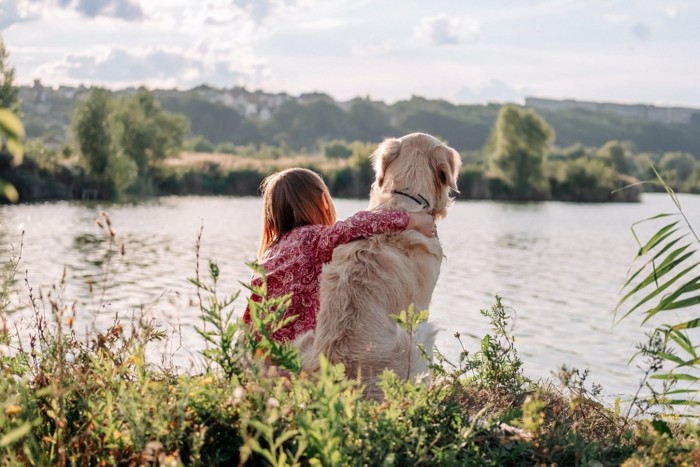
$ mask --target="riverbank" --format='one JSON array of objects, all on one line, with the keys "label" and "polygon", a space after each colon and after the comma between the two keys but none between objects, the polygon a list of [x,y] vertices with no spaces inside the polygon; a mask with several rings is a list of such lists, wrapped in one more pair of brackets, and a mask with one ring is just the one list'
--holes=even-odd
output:
[{"label": "riverbank", "polygon": [[[168,363],[167,354],[157,362],[147,362],[148,348],[169,337],[148,321],[115,319],[111,326],[78,338],[70,304],[63,302],[59,290],[52,297],[37,297],[33,303],[37,325],[31,346],[1,355],[0,369],[7,377],[0,381],[0,458],[9,465],[354,465],[628,465],[691,465],[700,456],[700,439],[694,427],[637,412],[638,404],[627,412],[601,403],[585,372],[562,368],[557,382],[531,381],[521,373],[522,362],[507,330],[510,317],[499,301],[483,313],[492,323],[492,331],[482,339],[481,350],[450,362],[438,357],[432,369],[434,384],[430,387],[403,382],[390,373],[383,378],[384,401],[365,401],[356,382],[344,380],[342,366],[323,365],[318,375],[293,370],[294,355],[272,348],[268,342],[233,338],[242,324],[227,317],[227,300],[205,292],[216,288],[217,269],[210,266],[210,277],[196,280],[202,287],[202,337],[209,341],[202,372],[184,372]],[[6,328],[2,333],[2,342],[13,343],[15,337]],[[271,360],[286,363],[287,369],[262,363]]]},{"label": "riverbank", "polygon": [[[96,316],[112,300],[104,295],[114,277],[108,273],[89,285],[92,302],[75,301],[69,293],[71,277],[65,274],[54,287],[38,290],[29,287],[26,303],[34,320],[27,335],[20,335],[20,328],[6,325],[7,314],[16,306],[11,290],[20,263],[16,257],[4,273],[0,314],[0,405],[0,459],[9,465],[354,465],[629,465],[691,465],[700,457],[700,440],[695,424],[675,417],[661,417],[643,396],[625,395],[611,404],[601,398],[601,388],[590,381],[588,370],[561,366],[552,380],[527,378],[512,332],[513,311],[499,299],[481,314],[491,325],[473,351],[458,332],[453,337],[463,351],[447,358],[438,352],[431,370],[433,383],[430,387],[403,381],[388,373],[381,382],[385,397],[380,402],[365,400],[357,382],[344,380],[342,366],[324,365],[318,375],[298,371],[298,356],[293,349],[274,347],[269,341],[241,338],[242,323],[232,314],[237,295],[222,294],[222,269],[213,262],[195,273],[199,312],[196,328],[202,344],[197,366],[185,371],[173,359],[182,330],[166,330],[143,309],[127,317],[116,313],[109,324],[83,330],[78,316]],[[110,217],[102,215],[99,221],[107,242],[91,244],[106,249],[101,268],[110,272],[126,254]]]},{"label": "riverbank", "polygon": [[[321,174],[335,198],[367,198],[373,178],[369,155],[371,148],[369,144],[363,153],[348,159],[330,158],[318,155],[314,156],[300,154],[276,158],[214,153],[181,152],[178,156],[165,159],[149,176],[141,179],[120,197],[124,199],[138,200],[156,196],[181,195],[208,195],[257,196],[262,179],[270,173],[293,166],[307,167]],[[539,201],[547,200],[602,203],[615,202],[638,202],[643,191],[636,178],[617,173],[608,166],[576,162],[568,164],[559,161],[551,164],[544,188],[535,190],[525,197],[514,192],[511,186],[479,165],[465,165],[460,172],[458,182],[462,200]],[[75,159],[35,160],[29,152],[21,166],[15,167],[0,160],[0,178],[17,187],[20,203],[51,200],[109,200],[115,196],[111,189],[93,180]]]}]

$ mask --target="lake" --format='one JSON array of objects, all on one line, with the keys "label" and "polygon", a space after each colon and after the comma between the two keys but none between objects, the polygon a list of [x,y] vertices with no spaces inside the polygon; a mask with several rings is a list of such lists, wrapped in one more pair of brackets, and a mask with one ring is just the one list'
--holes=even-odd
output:
[{"label": "lake", "polygon": [[[453,334],[459,331],[468,350],[477,351],[479,338],[489,331],[489,323],[478,311],[492,306],[497,293],[515,316],[512,331],[527,374],[536,378],[547,378],[563,364],[591,371],[590,381],[602,384],[606,397],[633,394],[643,373],[628,361],[639,342],[646,340],[637,315],[614,325],[612,312],[619,297],[619,291],[637,248],[629,227],[635,222],[675,208],[665,194],[644,194],[641,204],[514,203],[457,201],[439,224],[439,235],[446,256],[433,298],[430,319],[441,328],[436,344],[450,359],[456,356],[460,348]],[[19,308],[11,317],[24,337],[29,331],[25,275],[36,296],[59,282],[66,267],[65,299],[77,301],[76,328],[106,330],[117,313],[124,319],[141,312],[177,335],[169,347],[182,367],[197,363],[203,343],[193,327],[200,324],[196,289],[187,279],[195,276],[197,236],[201,226],[200,268],[206,271],[206,260],[215,259],[221,268],[220,294],[243,290],[234,307],[239,315],[244,309],[245,290],[239,283],[248,281],[251,273],[245,263],[255,257],[261,225],[261,201],[257,198],[201,197],[167,197],[137,204],[94,204],[63,202],[0,207],[0,246],[4,261],[18,250],[24,230],[22,255],[13,303]],[[102,211],[109,213],[117,241],[125,244],[125,255],[109,247],[105,233],[94,223]],[[700,195],[680,195],[681,204],[694,226],[700,225]],[[339,220],[366,207],[366,200],[335,200]]]}]

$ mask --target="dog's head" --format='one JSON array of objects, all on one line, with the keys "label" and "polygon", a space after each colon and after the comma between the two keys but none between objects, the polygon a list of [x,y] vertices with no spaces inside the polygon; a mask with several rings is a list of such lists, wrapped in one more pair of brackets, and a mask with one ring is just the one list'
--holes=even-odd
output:
[{"label": "dog's head", "polygon": [[388,138],[383,141],[371,156],[374,165],[375,177],[372,187],[372,195],[399,191],[413,195],[419,195],[428,201],[435,217],[444,217],[448,206],[452,200],[451,193],[459,193],[457,186],[457,176],[462,162],[458,153],[431,135],[420,133],[413,133],[399,138]]}]

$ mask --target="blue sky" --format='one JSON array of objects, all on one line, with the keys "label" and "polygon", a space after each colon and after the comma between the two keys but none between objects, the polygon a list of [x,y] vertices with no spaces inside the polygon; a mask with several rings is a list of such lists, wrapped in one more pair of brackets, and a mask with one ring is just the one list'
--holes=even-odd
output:
[{"label": "blue sky", "polygon": [[218,87],[240,86],[295,95],[315,91],[324,92],[341,101],[360,96],[392,102],[416,95],[459,103],[522,102],[525,96],[676,106],[700,107],[700,0],[483,0],[379,1],[351,0],[0,0],[0,29],[20,84],[30,84],[37,78],[45,85],[98,85],[115,89],[142,84],[150,88],[190,88],[204,83]]}]

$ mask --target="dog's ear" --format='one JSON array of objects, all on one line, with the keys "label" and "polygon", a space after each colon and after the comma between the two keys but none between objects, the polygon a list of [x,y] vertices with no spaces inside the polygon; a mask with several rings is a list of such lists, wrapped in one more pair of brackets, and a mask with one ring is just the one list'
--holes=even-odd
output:
[{"label": "dog's ear", "polygon": [[431,160],[436,161],[435,171],[435,175],[437,178],[438,186],[447,186],[454,192],[459,193],[456,182],[458,171],[461,164],[461,159],[455,151],[449,148],[439,147],[434,150],[439,152],[438,157],[431,158]]},{"label": "dog's ear", "polygon": [[390,164],[398,158],[401,147],[401,140],[394,138],[386,138],[370,156],[373,162],[374,167],[374,171],[376,175],[376,182],[378,187],[382,187],[385,174]]},{"label": "dog's ear", "polygon": [[462,162],[461,157],[458,152],[450,148],[450,156],[448,159],[449,170],[446,175],[448,181],[448,185],[456,194],[460,194],[457,184],[457,180]]}]

